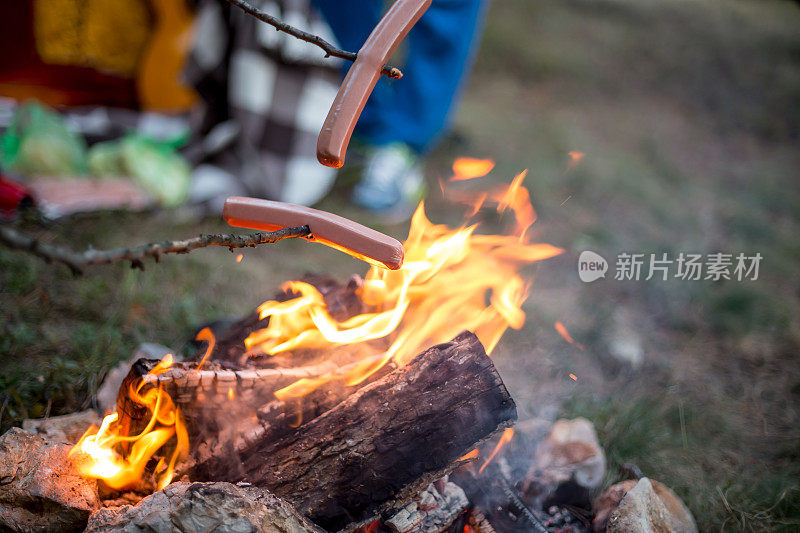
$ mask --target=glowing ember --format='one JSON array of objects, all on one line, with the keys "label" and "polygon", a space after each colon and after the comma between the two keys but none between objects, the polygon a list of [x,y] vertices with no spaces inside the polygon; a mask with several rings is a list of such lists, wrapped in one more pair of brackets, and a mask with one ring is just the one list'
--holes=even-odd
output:
[{"label": "glowing ember", "polygon": [[572,337],[571,337],[563,323],[557,320],[554,325],[556,330],[565,340],[571,344],[575,342]]},{"label": "glowing ember", "polygon": [[497,444],[489,456],[480,468],[478,472],[479,476],[487,466],[494,458],[503,446],[509,442],[512,438],[514,434],[514,430],[511,428],[506,428],[503,433]]},{"label": "glowing ember", "polygon": [[235,259],[237,263],[241,263],[243,259],[243,253],[242,255],[241,253],[237,255]]},{"label": "glowing ember", "polygon": [[572,162],[573,161],[577,162],[579,161],[585,157],[585,153],[584,153],[577,151],[570,151],[568,154]]},{"label": "glowing ember", "polygon": [[554,325],[556,330],[568,343],[572,344],[582,350],[584,349],[582,345],[574,340],[562,322],[558,321]]},{"label": "glowing ember", "polygon": [[475,159],[462,157],[455,160],[453,164],[453,171],[454,175],[450,178],[450,181],[461,181],[473,179],[485,176],[493,169],[495,165],[494,161],[486,159]]},{"label": "glowing ember", "polygon": [[[150,459],[166,444],[171,444],[171,453],[159,458],[155,470],[156,489],[164,488],[172,479],[176,463],[188,455],[188,436],[180,412],[168,394],[159,388],[149,388],[143,391],[144,382],[140,380],[136,386],[131,386],[128,395],[134,401],[146,407],[150,413],[150,420],[138,435],[127,436],[120,426],[118,413],[113,413],[105,417],[100,427],[91,426],[71,451],[69,455],[79,455],[78,470],[84,477],[100,479],[112,489],[134,488],[139,482]],[[160,374],[172,365],[172,356],[168,355],[151,370],[150,374]]]},{"label": "glowing ember", "polygon": [[391,360],[400,367],[430,345],[448,341],[463,330],[474,331],[490,354],[506,328],[521,328],[526,317],[521,307],[528,293],[528,285],[518,273],[524,265],[560,254],[562,250],[548,244],[531,243],[525,233],[536,218],[527,189],[522,185],[525,175],[523,171],[509,186],[481,196],[479,201],[492,200],[498,212],[512,211],[516,225],[511,235],[483,235],[477,233],[477,224],[455,229],[431,223],[426,217],[423,204],[419,206],[412,219],[409,235],[404,244],[406,261],[399,270],[393,271],[372,267],[357,293],[371,311],[342,321],[336,320],[329,314],[321,293],[309,283],[294,280],[283,285],[282,290],[298,295],[287,301],[267,301],[258,308],[260,319],[269,318],[268,326],[249,335],[244,343],[251,355],[273,355],[305,348],[328,349],[347,345],[350,353],[355,353],[354,362],[339,366],[337,370],[313,379],[303,379],[275,393],[280,400],[302,397],[325,383],[335,380],[355,386]]},{"label": "glowing ember", "polygon": [[577,377],[575,374],[570,373],[569,376],[569,377],[575,381],[577,381],[578,378]]}]

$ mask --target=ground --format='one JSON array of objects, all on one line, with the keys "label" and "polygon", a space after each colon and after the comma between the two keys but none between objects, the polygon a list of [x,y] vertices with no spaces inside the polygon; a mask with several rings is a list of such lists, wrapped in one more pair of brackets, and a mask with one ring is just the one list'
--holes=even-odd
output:
[{"label": "ground", "polygon": [[[800,257],[800,199],[796,181],[800,163],[800,8],[797,3],[768,0],[566,0],[559,2],[519,2],[492,2],[476,66],[450,135],[428,160],[430,218],[440,222],[457,220],[456,212],[440,200],[436,184],[456,155],[490,157],[498,162],[489,180],[506,181],[528,167],[527,184],[538,212],[536,239],[563,247],[566,253],[536,266],[525,326],[504,336],[494,356],[524,418],[584,415],[594,421],[609,458],[609,484],[619,477],[618,466],[626,461],[673,488],[691,508],[701,530],[794,530],[800,526],[800,285],[797,270]],[[88,407],[103,374],[142,341],[157,341],[179,350],[193,329],[207,320],[246,313],[274,292],[279,283],[308,271],[325,271],[341,278],[366,271],[361,263],[317,245],[288,241],[247,251],[241,264],[224,248],[165,258],[141,272],[120,265],[96,268],[81,278],[22,253],[0,249],[0,424]],[[217,217],[196,217],[191,210],[137,214],[104,214],[73,219],[39,232],[46,239],[73,245],[103,247],[228,230]],[[613,260],[620,252],[677,253],[758,252],[764,257],[757,281],[614,281]],[[608,278],[584,284],[577,277],[577,258],[582,250],[593,250],[611,261]],[[387,226],[349,206],[340,189],[322,207],[364,220],[402,239],[408,229],[404,225]],[[566,342],[553,328],[560,320],[583,349]],[[571,166],[570,150],[586,155]]]}]

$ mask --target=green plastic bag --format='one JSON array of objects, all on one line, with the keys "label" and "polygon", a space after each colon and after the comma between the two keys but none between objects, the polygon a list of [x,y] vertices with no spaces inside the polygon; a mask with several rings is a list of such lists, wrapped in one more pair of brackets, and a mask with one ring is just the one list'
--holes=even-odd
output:
[{"label": "green plastic bag", "polygon": [[93,176],[121,176],[126,174],[125,170],[122,164],[121,142],[118,140],[113,141],[99,142],[90,147],[88,153],[88,171]]},{"label": "green plastic bag", "polygon": [[16,112],[9,127],[0,139],[0,165],[6,171],[25,175],[72,176],[85,173],[87,168],[87,148],[84,139],[80,136],[67,130],[60,115],[37,102],[31,101],[21,105]]},{"label": "green plastic bag", "polygon": [[89,150],[88,163],[90,172],[94,175],[123,175],[132,178],[163,206],[174,206],[182,204],[186,197],[190,183],[191,167],[169,144],[156,142],[138,135],[132,134],[117,141],[97,143]]}]

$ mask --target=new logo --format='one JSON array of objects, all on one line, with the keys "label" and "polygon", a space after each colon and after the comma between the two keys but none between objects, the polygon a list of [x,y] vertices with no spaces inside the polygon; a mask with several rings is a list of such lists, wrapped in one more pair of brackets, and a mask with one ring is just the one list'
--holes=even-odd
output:
[{"label": "new logo", "polygon": [[600,278],[605,278],[605,274],[608,269],[608,263],[603,257],[596,253],[588,250],[582,252],[579,257],[578,264],[578,275],[582,282],[592,282]]}]

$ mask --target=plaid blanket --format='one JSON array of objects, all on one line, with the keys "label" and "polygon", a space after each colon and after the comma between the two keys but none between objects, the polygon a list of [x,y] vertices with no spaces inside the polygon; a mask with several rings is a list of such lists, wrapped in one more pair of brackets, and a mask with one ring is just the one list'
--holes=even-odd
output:
[{"label": "plaid blanket", "polygon": [[[319,48],[291,37],[219,0],[202,0],[198,5],[196,33],[193,48],[185,68],[185,76],[202,97],[203,108],[193,119],[195,160],[199,163],[192,195],[194,200],[201,201],[237,193],[306,205],[314,204],[329,191],[336,172],[316,161],[316,140],[323,122],[338,89],[340,60],[326,59]],[[311,6],[309,0],[256,1],[254,5],[290,24],[335,42],[332,32]]]}]

